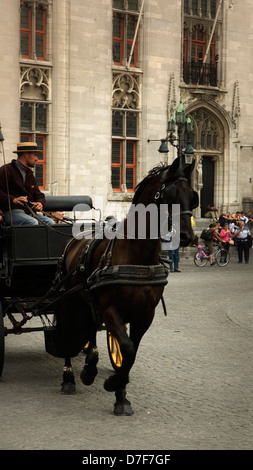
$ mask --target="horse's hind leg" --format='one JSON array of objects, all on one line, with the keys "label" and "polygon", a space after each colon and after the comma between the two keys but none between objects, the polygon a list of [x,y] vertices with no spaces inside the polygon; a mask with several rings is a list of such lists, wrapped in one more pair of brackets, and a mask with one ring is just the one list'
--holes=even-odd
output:
[{"label": "horse's hind leg", "polygon": [[70,358],[65,358],[65,365],[63,369],[63,380],[61,388],[61,393],[70,395],[71,394],[75,394],[76,392],[74,375],[72,367]]},{"label": "horse's hind leg", "polygon": [[97,374],[97,365],[99,357],[98,353],[98,349],[96,343],[96,330],[92,335],[90,339],[89,344],[86,355],[85,364],[83,369],[80,375],[80,377],[84,385],[91,385],[94,381],[95,378]]}]

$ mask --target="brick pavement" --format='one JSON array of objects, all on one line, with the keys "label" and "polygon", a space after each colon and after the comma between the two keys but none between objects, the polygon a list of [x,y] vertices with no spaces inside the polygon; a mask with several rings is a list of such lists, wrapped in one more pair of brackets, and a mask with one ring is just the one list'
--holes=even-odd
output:
[{"label": "brick pavement", "polygon": [[130,377],[131,381],[127,388],[128,396],[136,413],[131,417],[113,417],[114,395],[104,391],[103,382],[111,371],[104,331],[98,333],[98,344],[100,353],[99,372],[95,382],[91,387],[83,387],[78,376],[85,358],[81,354],[73,360],[77,382],[77,394],[73,396],[63,396],[59,393],[62,373],[62,361],[45,354],[43,333],[30,333],[19,336],[9,335],[6,339],[6,350],[4,371],[0,382],[1,404],[1,422],[0,449],[33,450],[45,449],[84,450],[112,449],[141,450],[196,449],[253,449],[253,385],[252,362],[253,320],[252,291],[253,257],[248,265],[238,265],[234,255],[229,266],[224,268],[212,267],[196,268],[191,259],[182,255],[180,267],[183,272],[171,274],[165,292],[165,297],[168,313],[165,317],[160,303],[153,324],[143,339]]}]

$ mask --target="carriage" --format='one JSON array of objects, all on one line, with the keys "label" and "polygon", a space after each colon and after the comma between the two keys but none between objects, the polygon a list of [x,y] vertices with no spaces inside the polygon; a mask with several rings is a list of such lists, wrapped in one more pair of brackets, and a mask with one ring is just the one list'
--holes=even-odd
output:
[{"label": "carriage", "polygon": [[[65,211],[73,213],[74,219],[67,218],[54,226],[43,225],[29,226],[20,225],[0,227],[1,261],[2,266],[0,277],[0,378],[3,373],[5,353],[5,338],[11,334],[18,335],[31,332],[40,331],[44,333],[46,350],[51,354],[55,354],[50,347],[50,334],[53,328],[54,303],[58,296],[57,288],[52,295],[51,289],[55,278],[57,267],[65,245],[72,236],[72,229],[75,216],[73,209],[79,204],[83,210],[93,210],[93,204],[91,198],[87,196],[48,196],[46,200],[45,211],[50,212]],[[107,331],[107,342],[110,361],[115,370],[121,366],[122,358],[119,346],[116,339]],[[99,220],[86,218],[82,226],[82,230],[101,232],[104,224],[99,211]],[[36,316],[41,318],[41,326],[30,326],[28,322]],[[84,354],[88,348],[88,344],[83,344]],[[4,318],[8,320],[9,327],[5,326]],[[105,329],[103,325],[100,329]]]},{"label": "carriage", "polygon": [[[75,379],[71,361],[84,348],[86,352],[85,362],[80,378],[84,385],[92,385],[97,374],[98,352],[96,341],[97,332],[104,328],[107,332],[109,354],[114,371],[103,383],[106,391],[115,393],[114,414],[131,416],[134,412],[126,396],[126,388],[141,339],[152,323],[158,303],[163,300],[163,291],[167,283],[168,267],[161,257],[162,224],[171,229],[173,225],[173,204],[177,207],[180,223],[177,235],[181,246],[188,246],[194,239],[191,223],[192,210],[198,206],[198,195],[191,187],[190,181],[194,163],[188,165],[179,156],[170,166],[160,165],[154,167],[136,188],[131,207],[127,216],[116,229],[109,224],[108,230],[101,220],[92,222],[91,236],[72,236],[72,227],[61,225],[51,228],[43,226],[27,227],[3,227],[1,236],[4,253],[5,274],[1,277],[0,332],[0,373],[3,367],[4,347],[4,337],[12,332],[16,333],[30,331],[27,326],[30,316],[38,316],[42,319],[46,351],[65,360],[61,392],[65,394],[75,393]],[[66,200],[66,206],[59,206],[52,196],[47,202],[46,211],[70,210]],[[7,315],[13,326],[12,330],[4,329],[3,318]],[[81,201],[89,209],[93,207],[91,199],[87,196]],[[134,210],[137,206],[142,208],[145,217],[139,218],[139,212]],[[145,227],[145,236],[139,236],[139,229]],[[21,321],[17,322],[14,317],[17,312],[21,315]],[[102,236],[96,236],[96,228],[102,231]],[[54,321],[46,323],[52,313]],[[158,229],[154,236],[153,228]]]}]

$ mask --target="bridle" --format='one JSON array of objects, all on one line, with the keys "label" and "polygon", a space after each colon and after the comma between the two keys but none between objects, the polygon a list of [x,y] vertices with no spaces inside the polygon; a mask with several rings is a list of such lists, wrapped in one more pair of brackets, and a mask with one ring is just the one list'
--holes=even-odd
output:
[{"label": "bridle", "polygon": [[[164,189],[166,188],[166,185],[163,183],[159,191],[157,191],[154,197],[154,202],[157,203],[163,196]],[[184,215],[187,214],[191,216],[192,216],[192,212],[191,210],[187,210],[181,211],[180,209],[180,215]],[[180,181],[184,181],[188,182],[188,179],[185,177],[180,177],[176,179],[175,182]],[[173,214],[176,215],[177,215],[177,213]]]}]

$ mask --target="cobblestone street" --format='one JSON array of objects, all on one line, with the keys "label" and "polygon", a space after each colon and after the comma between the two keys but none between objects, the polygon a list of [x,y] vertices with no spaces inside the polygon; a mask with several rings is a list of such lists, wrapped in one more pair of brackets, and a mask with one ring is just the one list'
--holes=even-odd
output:
[{"label": "cobblestone street", "polygon": [[99,373],[92,387],[84,387],[78,377],[84,361],[83,353],[73,360],[77,385],[77,394],[73,396],[61,396],[60,391],[63,361],[52,357],[45,352],[43,333],[30,333],[19,336],[8,335],[5,344],[5,361],[3,374],[0,380],[1,400],[1,426],[0,449],[5,450],[37,450],[41,449],[76,450],[160,450],[217,449],[238,450],[253,449],[253,384],[252,361],[253,327],[253,306],[252,299],[253,261],[252,256],[249,264],[238,265],[235,251],[229,264],[225,269],[217,266],[200,268],[195,267],[191,257],[181,256],[180,273],[170,274],[165,291],[167,313],[165,317],[160,302],[153,324],[143,339],[131,374],[127,392],[135,413],[130,417],[115,417],[113,413],[114,395],[103,390],[103,382],[112,371],[107,351],[105,331],[98,333],[98,345],[100,354]]}]

